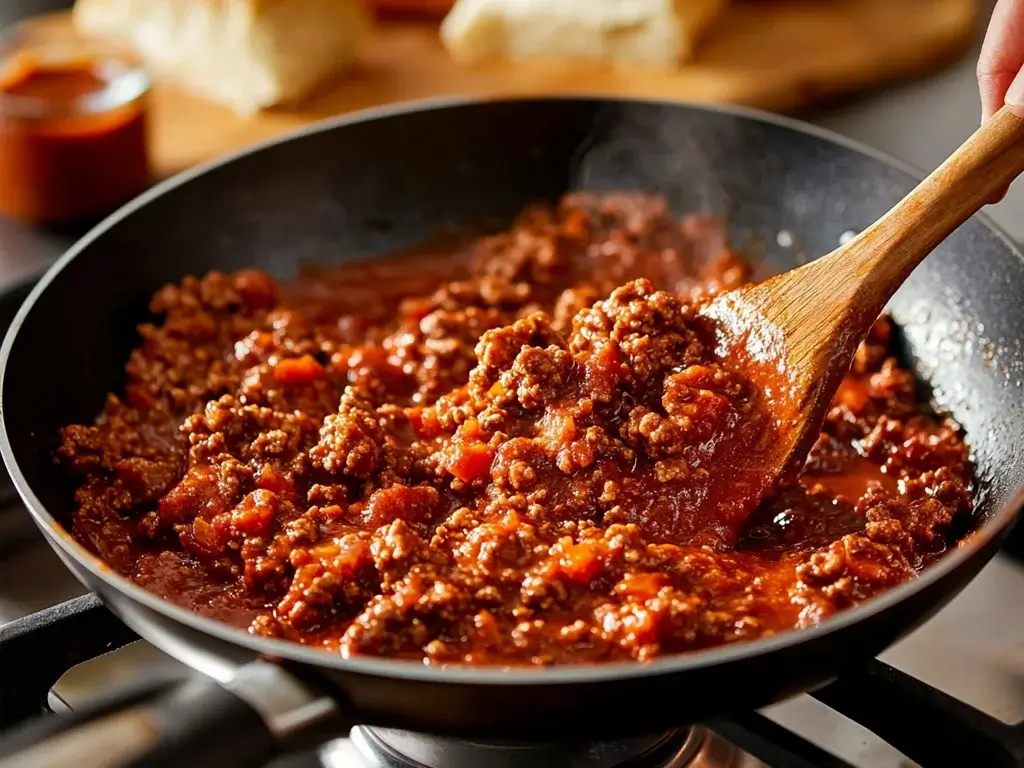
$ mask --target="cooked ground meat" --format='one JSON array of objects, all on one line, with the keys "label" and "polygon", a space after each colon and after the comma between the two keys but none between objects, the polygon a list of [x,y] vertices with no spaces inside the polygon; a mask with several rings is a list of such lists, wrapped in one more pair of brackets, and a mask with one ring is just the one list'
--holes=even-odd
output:
[{"label": "cooked ground meat", "polygon": [[747,282],[748,271],[723,243],[720,227],[706,217],[671,218],[661,200],[636,195],[571,195],[554,207],[531,207],[508,231],[450,251],[322,270],[283,287],[258,270],[193,278],[160,290],[151,305],[161,322],[140,327],[142,342],[126,366],[124,394],[111,396],[95,424],[67,426],[57,459],[80,480],[73,534],[119,572],[170,601],[258,633],[325,648],[331,652],[407,658],[438,664],[543,664],[638,659],[751,639],[817,622],[914,576],[945,550],[954,518],[970,513],[972,472],[957,424],[930,415],[915,399],[915,380],[890,354],[891,323],[881,318],[861,347],[802,473],[750,517],[732,503],[738,475],[732,449],[772,439],[770,403],[713,351],[714,326],[698,312],[711,296]]}]

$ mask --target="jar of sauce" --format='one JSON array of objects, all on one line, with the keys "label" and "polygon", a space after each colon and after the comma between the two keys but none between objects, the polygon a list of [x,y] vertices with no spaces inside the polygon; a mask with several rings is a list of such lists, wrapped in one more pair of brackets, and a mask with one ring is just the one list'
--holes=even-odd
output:
[{"label": "jar of sauce", "polygon": [[149,182],[146,128],[146,100],[150,79],[130,51],[114,44],[79,36],[64,18],[43,18],[25,23],[2,35],[0,46],[0,213],[37,225],[61,225],[94,222],[141,192]]}]

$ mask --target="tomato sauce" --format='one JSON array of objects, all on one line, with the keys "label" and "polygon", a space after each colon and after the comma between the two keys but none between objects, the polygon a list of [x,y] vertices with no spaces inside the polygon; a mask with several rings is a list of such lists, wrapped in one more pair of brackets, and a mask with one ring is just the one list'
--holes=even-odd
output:
[{"label": "tomato sauce", "polygon": [[912,578],[954,543],[953,521],[971,513],[972,467],[960,428],[917,402],[914,378],[891,353],[892,323],[881,317],[862,346],[803,469],[749,515],[752,446],[771,445],[775,423],[772,396],[746,381],[737,359],[717,352],[715,324],[700,311],[714,296],[747,281],[747,271],[707,216],[670,217],[663,200],[639,195],[569,195],[556,206],[532,206],[511,228],[440,259],[431,253],[320,270],[289,286],[255,270],[190,277],[155,294],[150,308],[162,321],[140,327],[141,342],[127,363],[124,394],[111,396],[95,424],[64,428],[60,465],[79,480],[73,534],[120,573],[168,600],[250,631],[351,655],[376,655],[433,664],[560,664],[648,658],[752,639],[809,626]]},{"label": "tomato sauce", "polygon": [[0,212],[33,224],[50,225],[85,222],[107,214],[142,191],[149,182],[144,75],[139,71],[127,71],[115,61],[91,58],[52,61],[31,53],[20,54],[7,61],[0,73]]}]

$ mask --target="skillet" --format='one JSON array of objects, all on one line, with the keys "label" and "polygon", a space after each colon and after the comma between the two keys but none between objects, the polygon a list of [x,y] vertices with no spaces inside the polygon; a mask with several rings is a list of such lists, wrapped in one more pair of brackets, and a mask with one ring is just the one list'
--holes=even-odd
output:
[{"label": "skillet", "polygon": [[102,737],[104,754],[96,765],[261,765],[271,753],[318,743],[359,723],[481,739],[537,740],[598,739],[642,734],[761,706],[818,686],[872,657],[936,612],[970,581],[997,550],[1020,510],[1024,480],[1024,261],[1004,237],[977,216],[959,229],[919,268],[890,304],[906,355],[939,408],[959,419],[973,448],[978,478],[976,514],[961,544],[917,579],[810,629],[646,663],[535,669],[437,668],[372,658],[346,659],[307,647],[256,637],[177,608],[116,575],[69,537],[60,525],[71,518],[71,488],[55,469],[52,456],[61,425],[91,421],[108,391],[116,391],[150,295],[163,284],[193,274],[258,266],[286,280],[306,261],[326,263],[393,253],[452,227],[504,225],[528,203],[574,190],[637,190],[666,195],[676,212],[704,210],[724,215],[734,243],[758,246],[769,269],[783,269],[833,249],[845,234],[870,224],[915,185],[915,175],[892,161],[809,126],[755,112],[643,101],[579,98],[487,101],[443,100],[375,110],[324,123],[166,182],[114,214],[75,245],[42,279],[19,312],[0,352],[0,450],[14,482],[36,523],[65,564],[133,630],[202,675],[179,685],[159,680],[67,718],[55,718],[9,737],[0,747],[10,764],[51,765],[45,739],[61,738],[64,753],[95,754]]}]

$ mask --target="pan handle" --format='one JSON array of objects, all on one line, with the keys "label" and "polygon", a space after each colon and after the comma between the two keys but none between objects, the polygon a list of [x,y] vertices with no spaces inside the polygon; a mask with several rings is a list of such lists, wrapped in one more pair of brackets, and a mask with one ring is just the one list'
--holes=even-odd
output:
[{"label": "pan handle", "polygon": [[209,678],[197,676],[181,680],[155,680],[122,689],[68,715],[54,715],[26,724],[0,737],[0,768],[232,768],[259,768],[278,753],[321,743],[347,726],[333,700],[317,692],[279,666],[259,660],[242,667],[230,681],[222,685]]}]

